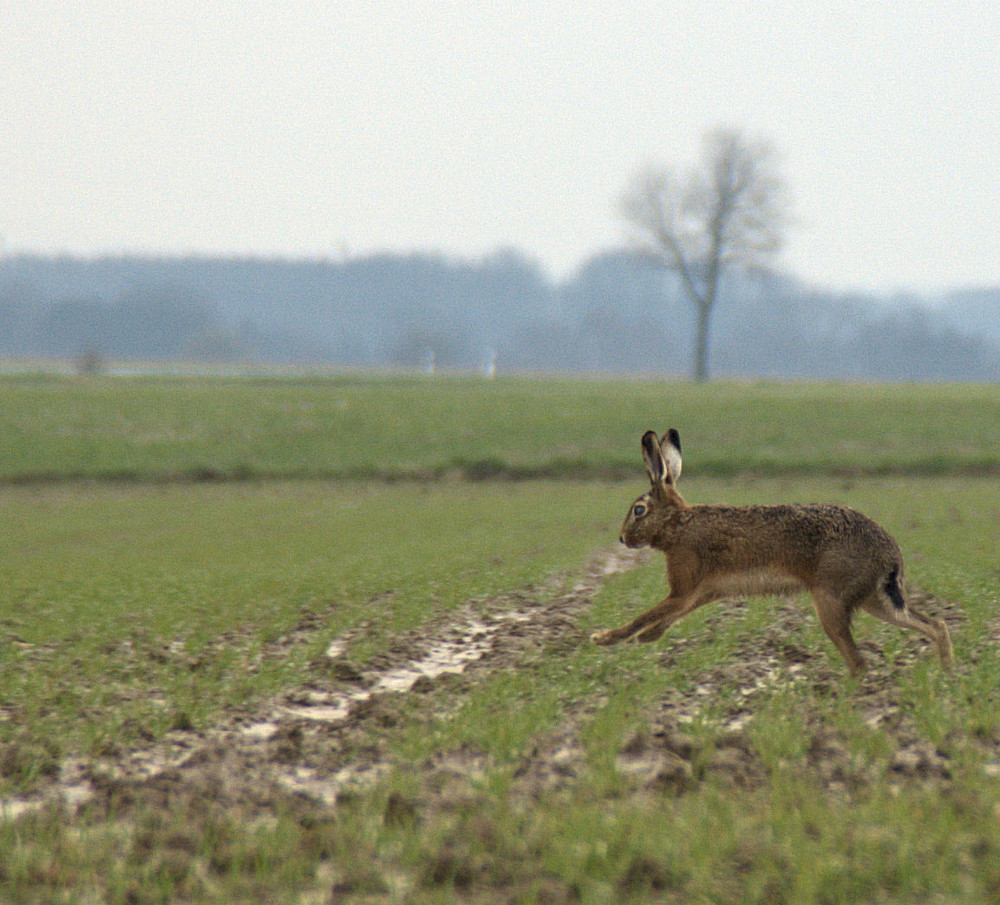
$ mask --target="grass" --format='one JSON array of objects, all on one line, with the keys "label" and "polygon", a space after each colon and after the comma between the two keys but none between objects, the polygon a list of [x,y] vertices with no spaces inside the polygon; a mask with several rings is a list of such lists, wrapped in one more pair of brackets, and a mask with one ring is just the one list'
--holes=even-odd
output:
[{"label": "grass", "polygon": [[[866,724],[858,712],[864,698],[835,691],[817,697],[809,685],[778,685],[757,695],[749,741],[766,775],[747,784],[706,774],[697,794],[673,791],[636,796],[625,793],[613,755],[645,723],[667,690],[686,690],[713,666],[725,665],[737,643],[768,624],[767,602],[756,601],[748,612],[708,629],[709,612],[698,613],[675,628],[671,639],[697,639],[669,666],[651,648],[617,648],[613,656],[584,646],[557,659],[542,658],[475,690],[438,734],[425,732],[423,749],[408,748],[401,762],[422,763],[436,751],[473,748],[490,756],[497,774],[513,780],[525,755],[583,701],[600,701],[577,729],[588,766],[574,783],[512,808],[508,785],[484,783],[469,812],[426,817],[437,832],[402,864],[388,839],[375,846],[371,855],[383,866],[421,877],[419,868],[447,850],[449,856],[414,901],[443,901],[474,883],[467,872],[478,871],[476,884],[508,889],[505,864],[526,864],[525,902],[557,895],[586,902],[646,901],[835,902],[989,901],[1000,892],[1000,783],[984,774],[984,764],[995,763],[1000,698],[994,652],[977,634],[958,633],[955,645],[962,668],[956,677],[944,676],[930,656],[899,669],[896,706],[917,739],[947,753],[951,775],[947,782],[894,782],[898,733]],[[905,528],[903,544],[956,541],[953,556],[973,573],[990,567],[986,558],[966,557],[962,526],[943,531],[936,523],[943,512],[976,513],[986,485],[976,479],[925,488],[922,500],[931,528]],[[586,621],[600,626],[635,611],[636,598],[654,599],[662,578],[653,566],[612,581]],[[809,749],[819,733],[830,732],[844,743],[851,774],[843,791],[832,795],[817,779]],[[727,741],[710,719],[687,727],[698,743],[708,748]],[[985,598],[956,598],[969,610],[995,618],[996,588]],[[899,634],[871,621],[858,627],[890,651]],[[797,642],[826,649],[835,671],[843,668],[813,623]],[[886,483],[867,490],[873,502],[893,500]],[[517,715],[498,724],[485,719],[490,710]],[[824,489],[812,482],[790,489],[804,493]],[[767,498],[777,488],[766,482],[756,489]]]},{"label": "grass", "polygon": [[475,477],[626,477],[633,473],[638,438],[647,428],[677,427],[701,474],[844,472],[918,474],[1000,470],[1000,390],[991,386],[938,385],[923,387],[893,386],[715,383],[701,386],[659,382],[508,378],[492,381],[466,377],[414,378],[91,378],[0,376],[0,408],[4,413],[4,430],[0,436],[0,480],[20,483],[86,477],[141,480],[184,478],[384,478],[440,476],[458,472]]},{"label": "grass", "polygon": [[[0,741],[26,732],[38,738],[58,738],[60,750],[96,753],[109,744],[159,736],[180,721],[202,726],[230,702],[248,703],[309,677],[309,662],[333,637],[364,624],[364,639],[351,652],[362,659],[398,635],[471,599],[520,586],[566,566],[579,568],[593,547],[607,541],[611,523],[593,514],[609,509],[606,485],[580,485],[568,500],[559,485],[454,485],[256,484],[112,489],[92,485],[0,490],[6,530],[0,536],[0,631],[9,641],[0,648],[0,701],[15,718],[0,723]],[[317,627],[305,644],[274,646],[306,618]]]},{"label": "grass", "polygon": [[[352,636],[351,658],[360,665],[471,601],[517,590],[545,598],[571,586],[591,553],[613,544],[623,511],[644,485],[636,440],[644,427],[677,424],[686,443],[684,491],[691,502],[836,501],[858,507],[884,523],[904,547],[908,581],[959,606],[955,675],[947,676],[912,637],[861,615],[856,632],[883,654],[874,678],[853,684],[803,599],[801,617],[776,626],[777,600],[704,608],[679,623],[659,645],[598,649],[584,642],[590,629],[621,623],[666,593],[661,560],[610,578],[565,635],[526,649],[505,667],[396,698],[350,731],[327,736],[331,753],[378,750],[388,770],[329,808],[291,796],[252,802],[231,799],[226,789],[165,778],[160,797],[129,801],[129,786],[77,814],[56,805],[0,822],[0,902],[640,902],[983,902],[1000,897],[1000,683],[996,663],[998,497],[995,493],[1000,397],[994,387],[857,387],[725,384],[696,387],[637,382],[434,379],[229,380],[44,378],[0,378],[5,425],[0,457],[0,798],[44,789],[65,762],[124,756],[186,727],[198,734],[235,711],[251,712],[281,690],[321,681],[320,655],[333,637]],[[754,687],[740,669],[761,639],[811,652],[798,672],[777,661],[775,679]],[[663,753],[663,734],[691,748],[677,773],[645,785],[629,773],[624,753]],[[592,480],[467,481],[440,479],[462,465],[489,471],[588,474]],[[255,479],[212,483],[163,481],[199,473]],[[363,474],[437,477],[433,482],[360,480]],[[899,755],[928,759],[906,773]]]}]

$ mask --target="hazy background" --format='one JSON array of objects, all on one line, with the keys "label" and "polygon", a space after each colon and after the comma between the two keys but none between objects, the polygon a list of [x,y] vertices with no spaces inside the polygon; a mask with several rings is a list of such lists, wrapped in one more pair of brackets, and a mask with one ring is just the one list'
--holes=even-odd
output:
[{"label": "hazy background", "polygon": [[[887,309],[912,321],[916,309],[931,340],[950,330],[976,339],[987,359],[997,350],[988,329],[1000,310],[991,288],[1000,285],[1000,115],[998,111],[1000,12],[993,3],[783,2],[488,3],[326,2],[39,2],[0,2],[0,232],[8,326],[0,325],[0,354],[25,352],[24,318],[67,300],[126,310],[134,293],[165,292],[192,298],[250,351],[252,333],[289,333],[284,310],[303,294],[234,303],[203,273],[181,269],[162,278],[123,267],[103,285],[31,270],[56,254],[121,261],[254,256],[303,259],[332,273],[366,260],[437,260],[446,271],[464,264],[477,271],[505,247],[545,287],[546,302],[520,320],[563,320],[575,285],[595,261],[624,242],[616,203],[630,175],[647,162],[687,163],[707,128],[732,124],[771,139],[780,152],[797,219],[777,264],[783,290],[733,289],[750,308],[793,295],[806,312],[822,296],[863,315],[859,324],[883,323]],[[435,331],[446,288],[411,299],[402,323],[378,282],[354,275],[356,302],[387,337],[382,345],[347,335],[326,338],[325,360],[375,363],[405,358],[406,332]],[[606,314],[657,323],[684,350],[684,336],[653,296],[642,312],[633,296],[606,299]],[[464,329],[455,361],[477,360],[512,334],[481,320]],[[339,294],[329,290],[322,327],[331,328]],[[728,310],[738,340],[740,323],[735,300]],[[15,307],[23,333],[12,346]],[[572,316],[585,319],[593,298]]]}]

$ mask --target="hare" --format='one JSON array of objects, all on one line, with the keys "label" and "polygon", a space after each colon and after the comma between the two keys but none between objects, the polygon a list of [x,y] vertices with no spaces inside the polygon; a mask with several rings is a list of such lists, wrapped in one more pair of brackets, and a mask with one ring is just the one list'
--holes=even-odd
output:
[{"label": "hare", "polygon": [[676,489],[682,466],[679,433],[672,429],[660,440],[652,430],[642,435],[642,453],[652,487],[632,504],[621,530],[620,541],[630,548],[653,547],[665,553],[671,593],[661,602],[622,627],[593,633],[590,640],[602,646],[629,639],[647,643],[659,639],[671,624],[702,605],[728,597],[794,593],[804,589],[811,592],[820,623],[845,660],[853,678],[862,675],[866,666],[851,634],[851,615],[859,607],[884,621],[922,633],[934,643],[945,669],[952,664],[952,649],[947,626],[906,606],[902,555],[896,540],[876,522],[856,510],[837,505],[791,505],[757,506],[688,505]]}]

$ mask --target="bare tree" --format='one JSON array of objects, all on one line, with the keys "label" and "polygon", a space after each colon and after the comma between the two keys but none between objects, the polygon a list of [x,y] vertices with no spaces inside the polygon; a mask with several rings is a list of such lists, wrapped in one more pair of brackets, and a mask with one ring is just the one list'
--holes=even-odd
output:
[{"label": "bare tree", "polygon": [[680,176],[668,168],[648,167],[636,174],[621,198],[621,210],[642,253],[654,263],[677,274],[685,293],[695,307],[697,319],[695,344],[694,379],[701,382],[708,378],[708,348],[709,324],[723,273],[728,266],[760,267],[779,250],[787,217],[787,202],[784,182],[779,172],[777,155],[768,141],[747,139],[738,129],[719,129],[704,136],[699,166]]}]

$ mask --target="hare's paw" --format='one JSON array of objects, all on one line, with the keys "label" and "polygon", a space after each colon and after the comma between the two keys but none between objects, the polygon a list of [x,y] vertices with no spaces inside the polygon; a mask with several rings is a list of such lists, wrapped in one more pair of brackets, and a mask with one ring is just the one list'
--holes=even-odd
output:
[{"label": "hare's paw", "polygon": [[609,645],[614,643],[618,640],[614,630],[602,630],[591,634],[590,639],[592,643],[599,645]]}]

